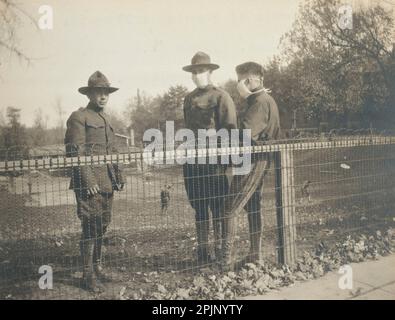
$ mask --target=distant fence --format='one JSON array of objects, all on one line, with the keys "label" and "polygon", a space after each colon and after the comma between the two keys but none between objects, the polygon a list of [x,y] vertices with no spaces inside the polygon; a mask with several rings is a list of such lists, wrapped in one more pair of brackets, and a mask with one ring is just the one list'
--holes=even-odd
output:
[{"label": "distant fence", "polygon": [[[81,269],[78,247],[80,228],[80,222],[76,215],[75,194],[69,189],[70,169],[79,166],[95,166],[110,163],[120,163],[124,165],[127,183],[124,191],[115,194],[112,223],[106,237],[105,265],[115,273],[167,271],[188,271],[197,269],[195,258],[196,241],[194,213],[187,199],[181,165],[157,164],[148,166],[146,161],[153,153],[127,152],[118,154],[69,157],[58,155],[47,157],[31,157],[25,152],[17,153],[15,148],[12,152],[1,151],[0,175],[0,292],[37,278],[37,270],[42,265],[50,265],[64,278],[73,278]],[[156,152],[157,157],[177,160],[187,157],[217,156],[245,153],[261,155],[269,154],[273,162],[265,179],[262,215],[263,219],[263,251],[265,259],[275,262],[292,265],[304,251],[311,250],[320,243],[329,244],[346,235],[354,233],[371,233],[394,225],[395,215],[395,137],[369,135],[306,141],[282,141],[275,144],[247,147],[192,150]],[[247,217],[239,215],[238,220],[238,231],[235,243],[238,259],[248,254],[249,243]],[[165,185],[172,185],[169,204],[165,213],[161,208],[160,194]],[[230,182],[232,178],[230,170],[227,174]]]},{"label": "distant fence", "polygon": [[364,128],[353,129],[349,128],[334,128],[329,130],[319,127],[314,127],[312,128],[300,128],[282,129],[283,133],[287,139],[292,138],[300,139],[313,138],[329,138],[327,139],[336,138],[362,137],[367,136],[379,136],[383,137],[388,136],[394,136],[395,130],[391,129]]}]

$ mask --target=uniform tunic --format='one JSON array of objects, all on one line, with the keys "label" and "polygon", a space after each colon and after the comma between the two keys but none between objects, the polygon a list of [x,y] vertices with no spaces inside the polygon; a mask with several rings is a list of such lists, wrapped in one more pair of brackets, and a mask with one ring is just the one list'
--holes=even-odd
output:
[{"label": "uniform tunic", "polygon": [[[229,194],[225,201],[224,238],[224,242],[225,256],[232,257],[232,249],[237,226],[234,218],[244,209],[247,211],[248,215],[250,239],[250,253],[259,255],[262,228],[261,215],[261,201],[263,193],[263,185],[264,177],[269,167],[269,158],[264,154],[257,154],[252,157],[251,171],[247,174],[234,176],[230,187]],[[240,123],[240,129],[251,129],[251,145],[265,144],[268,140],[278,139],[280,131],[279,112],[274,99],[265,92],[261,91],[251,95],[247,99],[248,106],[240,115],[239,119]]]},{"label": "uniform tunic", "polygon": [[[271,140],[275,140],[279,138],[280,134],[280,124],[279,113],[277,105],[273,98],[264,91],[250,95],[247,99],[247,108],[241,112],[239,119],[240,129],[251,129],[251,145],[257,145],[264,144]],[[263,186],[263,179],[270,164],[269,159],[266,154],[257,154],[252,157],[252,162],[251,171],[245,175],[234,176],[229,192],[230,196],[227,202],[227,211],[233,210],[232,214],[236,214],[244,208],[248,213],[260,213],[260,204],[262,196]]]},{"label": "uniform tunic", "polygon": [[[184,116],[186,128],[190,129],[197,135],[198,129],[213,129],[217,131],[221,129],[233,129],[237,127],[236,109],[230,95],[225,91],[212,85],[210,85],[203,89],[198,88],[187,95],[184,101]],[[212,211],[218,211],[221,206],[222,201],[221,196],[224,196],[228,190],[228,182],[225,173],[226,166],[218,164],[185,164],[183,168],[185,186],[189,200],[193,208],[199,212],[206,212],[209,205]]]},{"label": "uniform tunic", "polygon": [[[77,201],[77,211],[78,217],[96,221],[105,228],[110,223],[113,197],[113,192],[117,184],[124,184],[121,168],[116,164],[105,164],[103,165],[84,165],[73,168],[70,186],[75,192]],[[113,128],[110,123],[109,118],[102,110],[90,102],[86,108],[82,108],[72,113],[67,122],[67,128],[65,136],[66,154],[71,157],[79,156],[102,155],[116,153],[117,149],[115,145],[115,133]],[[87,190],[98,185],[100,192],[92,197],[88,195]]]},{"label": "uniform tunic", "polygon": [[273,98],[266,92],[262,91],[258,93],[250,95],[247,99],[247,107],[240,115],[240,129],[251,129],[251,139],[253,144],[259,144],[269,140],[275,140],[279,138],[280,130],[280,126],[279,113],[277,105]]}]

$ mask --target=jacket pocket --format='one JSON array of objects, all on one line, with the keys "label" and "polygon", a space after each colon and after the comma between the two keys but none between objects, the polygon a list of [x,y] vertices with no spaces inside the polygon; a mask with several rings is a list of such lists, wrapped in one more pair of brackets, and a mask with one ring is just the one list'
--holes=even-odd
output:
[{"label": "jacket pocket", "polygon": [[104,124],[99,124],[91,122],[86,122],[86,126],[89,128],[97,129],[102,128],[106,127],[105,126]]},{"label": "jacket pocket", "polygon": [[105,147],[106,142],[105,125],[106,124],[94,121],[87,121],[86,124],[86,143],[88,144],[92,144],[96,145],[97,144],[102,145]]},{"label": "jacket pocket", "polygon": [[216,128],[215,123],[216,108],[213,106],[206,104],[206,106],[204,107],[196,105],[196,107],[191,110],[190,115],[191,122],[193,123],[193,127],[204,129]]}]

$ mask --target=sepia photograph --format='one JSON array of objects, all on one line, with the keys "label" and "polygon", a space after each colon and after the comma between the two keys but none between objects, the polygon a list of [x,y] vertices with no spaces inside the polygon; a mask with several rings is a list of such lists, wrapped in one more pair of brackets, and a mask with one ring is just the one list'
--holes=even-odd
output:
[{"label": "sepia photograph", "polygon": [[[338,300],[395,300],[395,0],[129,0],[97,1],[35,0],[0,0],[0,300],[150,300],[150,316],[245,316],[251,300]],[[188,308],[181,300],[203,301]]]}]

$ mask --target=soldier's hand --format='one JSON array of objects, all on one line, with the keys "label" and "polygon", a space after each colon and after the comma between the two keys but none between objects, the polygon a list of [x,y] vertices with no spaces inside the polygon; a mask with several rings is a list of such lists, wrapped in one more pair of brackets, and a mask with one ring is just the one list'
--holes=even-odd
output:
[{"label": "soldier's hand", "polygon": [[100,190],[98,186],[96,185],[88,189],[88,194],[89,196],[93,196],[98,193],[100,192]]}]

